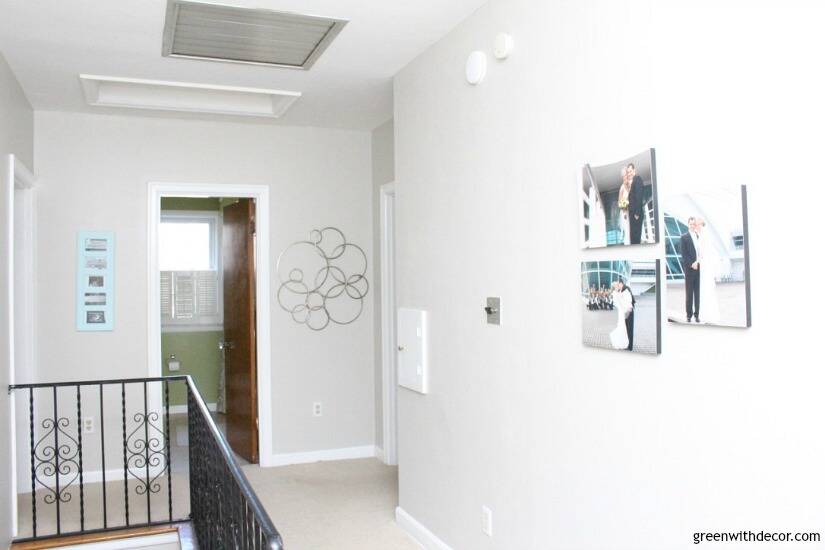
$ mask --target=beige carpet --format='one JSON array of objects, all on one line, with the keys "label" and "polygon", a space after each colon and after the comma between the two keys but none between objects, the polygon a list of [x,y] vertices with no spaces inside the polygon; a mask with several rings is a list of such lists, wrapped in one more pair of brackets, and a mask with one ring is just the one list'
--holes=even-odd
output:
[{"label": "beige carpet", "polygon": [[283,538],[286,550],[419,550],[420,546],[395,524],[394,511],[397,504],[397,468],[387,466],[376,459],[360,459],[270,468],[261,468],[255,465],[244,466],[244,471]]},{"label": "beige carpet", "polygon": [[[282,536],[287,550],[416,550],[421,548],[395,524],[394,511],[397,504],[397,468],[387,466],[376,459],[360,459],[260,469],[257,465],[243,465],[243,470]],[[173,469],[173,498],[175,517],[187,517],[189,508],[185,453],[177,453],[177,463]],[[85,486],[85,528],[90,529],[102,527],[102,484],[94,483]],[[123,506],[123,481],[107,483],[107,518],[109,526],[125,526]],[[55,534],[55,507],[44,504],[45,491],[38,491],[38,535]],[[71,501],[61,507],[64,532],[79,530],[79,491],[73,486]],[[20,537],[31,536],[31,493],[19,495]],[[135,494],[135,481],[130,484],[130,515],[133,523],[146,522],[146,499]],[[161,477],[159,494],[152,496],[153,520],[165,519],[167,500],[165,477]]]}]

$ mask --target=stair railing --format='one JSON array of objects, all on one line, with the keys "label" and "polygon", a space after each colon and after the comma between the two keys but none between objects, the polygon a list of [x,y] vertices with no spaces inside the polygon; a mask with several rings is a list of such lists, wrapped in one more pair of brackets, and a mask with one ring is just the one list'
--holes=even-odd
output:
[{"label": "stair railing", "polygon": [[[16,403],[18,412],[27,409],[27,425],[22,418],[16,423],[19,447],[27,447],[27,459],[17,456],[19,480],[26,476],[30,493],[18,498],[18,536],[15,543],[192,521],[201,549],[283,549],[282,540],[215,423],[190,375],[165,377],[9,385],[9,392],[26,401]],[[186,456],[176,456],[172,428],[185,414],[189,465],[173,467]],[[173,393],[176,400],[185,398],[185,405],[171,404]]]}]

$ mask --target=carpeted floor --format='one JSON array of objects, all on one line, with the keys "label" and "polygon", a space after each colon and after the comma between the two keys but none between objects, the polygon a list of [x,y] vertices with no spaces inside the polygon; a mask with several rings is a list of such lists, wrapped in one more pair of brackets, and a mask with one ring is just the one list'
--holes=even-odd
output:
[{"label": "carpeted floor", "polygon": [[[415,550],[421,548],[395,524],[394,511],[397,504],[397,468],[387,466],[376,459],[360,459],[270,468],[261,468],[255,464],[243,466],[243,470],[282,536],[287,550]],[[84,486],[85,528],[102,528],[102,487],[99,482]],[[187,517],[189,508],[187,477],[183,465],[185,454],[181,453],[173,477],[173,500],[175,517]],[[121,481],[107,483],[108,503],[107,521],[109,525],[124,525],[123,498],[123,485]],[[61,505],[63,532],[79,530],[79,496],[76,486],[69,490],[72,496],[71,501]],[[38,491],[38,535],[55,533],[55,506],[44,503],[46,491]],[[137,482],[130,482],[130,515],[133,524],[146,521],[146,500],[135,493]],[[31,536],[31,493],[19,496],[20,537]],[[166,477],[162,475],[159,492],[151,497],[154,520],[165,520],[167,504]]]},{"label": "carpeted floor", "polygon": [[387,466],[376,459],[353,460],[317,463],[264,469],[254,465],[243,466],[244,471],[283,538],[286,549],[291,550],[417,550],[421,547],[398,527],[394,519],[394,511],[397,504],[397,468]]}]

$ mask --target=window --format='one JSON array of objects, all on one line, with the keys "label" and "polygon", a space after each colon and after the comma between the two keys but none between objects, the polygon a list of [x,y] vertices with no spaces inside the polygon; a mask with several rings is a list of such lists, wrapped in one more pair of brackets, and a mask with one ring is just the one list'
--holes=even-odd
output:
[{"label": "window", "polygon": [[218,329],[223,323],[222,300],[222,284],[220,254],[220,235],[221,218],[219,212],[177,212],[163,211],[159,231],[159,249],[161,318],[164,330]]}]

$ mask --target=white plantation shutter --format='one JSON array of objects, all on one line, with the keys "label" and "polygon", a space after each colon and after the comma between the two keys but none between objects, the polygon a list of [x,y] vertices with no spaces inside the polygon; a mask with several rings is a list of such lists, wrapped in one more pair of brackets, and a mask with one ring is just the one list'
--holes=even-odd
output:
[{"label": "white plantation shutter", "polygon": [[195,278],[190,272],[174,272],[174,292],[173,296],[174,310],[174,316],[175,320],[190,320],[194,318],[196,313],[195,298]]},{"label": "white plantation shutter", "polygon": [[218,280],[217,273],[213,271],[202,271],[196,273],[196,292],[197,314],[204,317],[213,317],[219,315],[219,310],[218,299],[219,295],[218,290]]},{"label": "white plantation shutter", "polygon": [[160,274],[160,304],[162,324],[172,320],[173,315],[172,310],[172,292],[173,276],[172,272],[165,271]]},{"label": "white plantation shutter", "polygon": [[218,325],[222,324],[221,300],[218,271],[166,271],[161,273],[161,313],[165,326],[188,325]]}]

